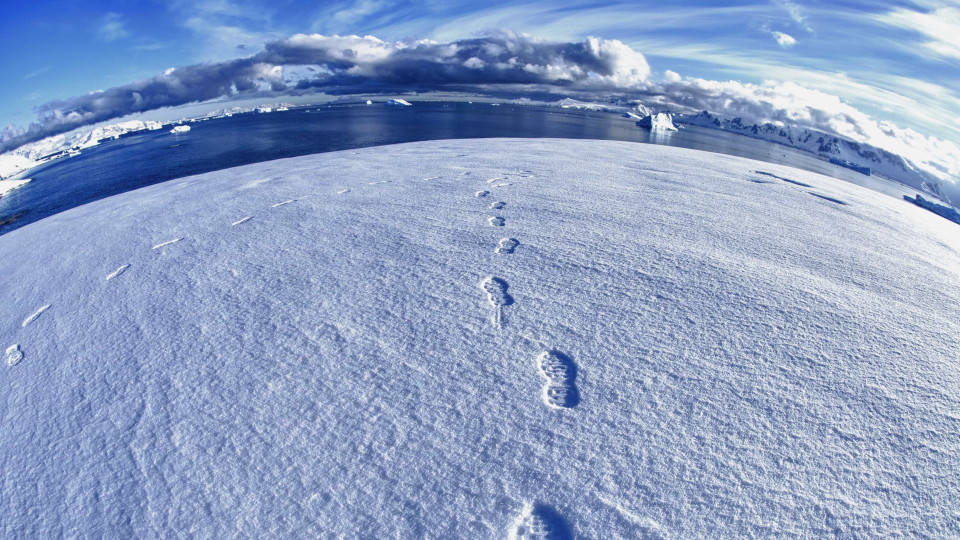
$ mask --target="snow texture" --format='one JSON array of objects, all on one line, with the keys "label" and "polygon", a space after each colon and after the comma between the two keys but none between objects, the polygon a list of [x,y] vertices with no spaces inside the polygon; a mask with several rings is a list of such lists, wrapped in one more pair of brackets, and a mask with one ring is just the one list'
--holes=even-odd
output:
[{"label": "snow texture", "polygon": [[[960,533],[960,322],[960,240],[957,225],[907,202],[815,174],[718,154],[623,142],[488,139],[426,142],[284,159],[174,180],[83,205],[0,236],[0,341],[7,349],[0,406],[0,538],[68,537],[547,538],[957,537]],[[504,227],[488,227],[489,200],[473,197],[486,186],[503,202]],[[505,236],[521,243],[510,256],[495,252]],[[485,179],[507,177],[509,188],[489,188]],[[52,306],[24,327],[20,323],[46,304]],[[491,324],[492,310],[507,314],[505,324]],[[155,250],[150,247],[175,238],[190,239]],[[120,277],[103,279],[120,265],[129,265]]]}]

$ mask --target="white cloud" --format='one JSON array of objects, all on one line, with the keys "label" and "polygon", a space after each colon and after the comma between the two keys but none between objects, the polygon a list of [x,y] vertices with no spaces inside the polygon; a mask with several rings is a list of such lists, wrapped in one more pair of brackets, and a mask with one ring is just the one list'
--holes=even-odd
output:
[{"label": "white cloud", "polygon": [[808,32],[813,33],[814,31],[812,27],[808,22],[807,17],[802,7],[794,1],[788,0],[773,0],[773,2],[783,8],[794,22],[799,26]]},{"label": "white cloud", "polygon": [[[899,8],[873,18],[878,22],[909,31],[921,33],[927,40],[922,44],[926,53],[932,52],[942,58],[960,59],[960,8],[952,7],[943,7],[925,13]],[[916,49],[915,54],[924,54],[923,50]]]},{"label": "white cloud", "polygon": [[797,40],[793,37],[785,33],[777,31],[773,31],[771,34],[780,46],[786,48],[792,47],[796,44]]},{"label": "white cloud", "polygon": [[664,79],[669,83],[676,83],[681,81],[682,77],[678,73],[671,70],[665,70],[664,75]]},{"label": "white cloud", "polygon": [[129,33],[126,28],[126,23],[119,14],[113,12],[109,12],[102,17],[97,32],[99,37],[105,41],[110,42],[128,37]]}]

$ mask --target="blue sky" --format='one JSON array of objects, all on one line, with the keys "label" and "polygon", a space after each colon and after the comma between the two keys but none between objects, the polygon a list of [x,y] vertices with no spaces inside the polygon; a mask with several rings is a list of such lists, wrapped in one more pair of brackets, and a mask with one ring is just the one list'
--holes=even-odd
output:
[{"label": "blue sky", "polygon": [[[796,0],[722,1],[559,2],[435,1],[403,2],[368,0],[320,3],[288,0],[172,0],[109,2],[66,0],[13,1],[0,21],[5,84],[0,86],[0,125],[25,125],[35,119],[34,106],[155,76],[168,68],[254,55],[267,43],[300,33],[372,35],[387,41],[410,39],[458,40],[496,29],[508,29],[547,40],[576,41],[591,36],[620,41],[645,56],[655,81],[676,77],[667,69],[685,78],[760,84],[766,81],[790,82],[837,97],[872,118],[960,144],[960,31],[960,3],[939,1],[889,2]],[[779,100],[777,92],[767,93],[767,99]]]}]

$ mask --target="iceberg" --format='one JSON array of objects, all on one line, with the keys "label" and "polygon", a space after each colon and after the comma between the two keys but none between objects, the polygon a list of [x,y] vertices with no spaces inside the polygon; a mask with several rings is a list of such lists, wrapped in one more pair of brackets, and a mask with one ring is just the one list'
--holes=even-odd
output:
[{"label": "iceberg", "polygon": [[393,98],[388,100],[384,103],[388,106],[410,106],[412,104],[403,99],[397,98]]},{"label": "iceberg", "polygon": [[640,127],[653,130],[662,130],[677,131],[678,129],[673,122],[673,117],[671,113],[657,113],[646,116],[636,123]]},{"label": "iceberg", "polygon": [[174,128],[170,130],[170,133],[174,134],[178,134],[187,132],[191,130],[191,127],[188,125],[179,125],[174,127]]}]

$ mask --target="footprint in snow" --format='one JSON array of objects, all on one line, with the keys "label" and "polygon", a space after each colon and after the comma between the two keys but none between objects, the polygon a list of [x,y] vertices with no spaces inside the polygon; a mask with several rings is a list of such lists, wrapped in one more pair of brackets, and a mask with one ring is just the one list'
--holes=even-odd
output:
[{"label": "footprint in snow", "polygon": [[511,238],[502,238],[499,242],[497,247],[495,251],[498,254],[512,254],[516,248],[519,244],[518,240]]},{"label": "footprint in snow", "polygon": [[480,190],[482,191],[478,191],[475,193],[475,197],[479,198],[488,196],[490,192],[486,190]]},{"label": "footprint in snow", "polygon": [[490,208],[493,209],[501,209],[505,207],[506,203],[502,201],[498,201],[491,203]]},{"label": "footprint in snow", "polygon": [[507,292],[508,286],[507,282],[502,279],[490,276],[481,283],[481,287],[486,291],[489,302],[494,309],[494,314],[492,318],[492,322],[495,327],[500,328],[503,326],[503,307],[513,304],[513,299]]},{"label": "footprint in snow", "polygon": [[184,239],[186,237],[182,237],[164,242],[153,246],[152,249],[158,249],[178,242]]},{"label": "footprint in snow", "polygon": [[5,354],[5,359],[8,366],[14,366],[20,363],[24,357],[23,353],[20,348],[19,344],[14,344],[6,349]]},{"label": "footprint in snow", "polygon": [[106,280],[108,281],[117,277],[126,271],[130,266],[130,264],[124,264],[106,276]]},{"label": "footprint in snow", "polygon": [[526,504],[513,524],[508,536],[509,540],[572,540],[573,536],[569,524],[556,510],[548,506],[540,504]]},{"label": "footprint in snow", "polygon": [[488,218],[488,221],[491,226],[499,227],[504,226],[505,222],[504,218],[502,217],[497,216],[493,216]]},{"label": "footprint in snow", "polygon": [[25,327],[34,321],[39,317],[47,310],[52,306],[48,304],[42,306],[36,311],[28,317],[22,322],[22,327]]},{"label": "footprint in snow", "polygon": [[554,408],[571,408],[576,406],[580,400],[579,394],[575,384],[577,369],[575,364],[568,356],[558,351],[552,350],[543,352],[537,359],[537,366],[542,376],[547,379],[542,395],[545,404]]}]

